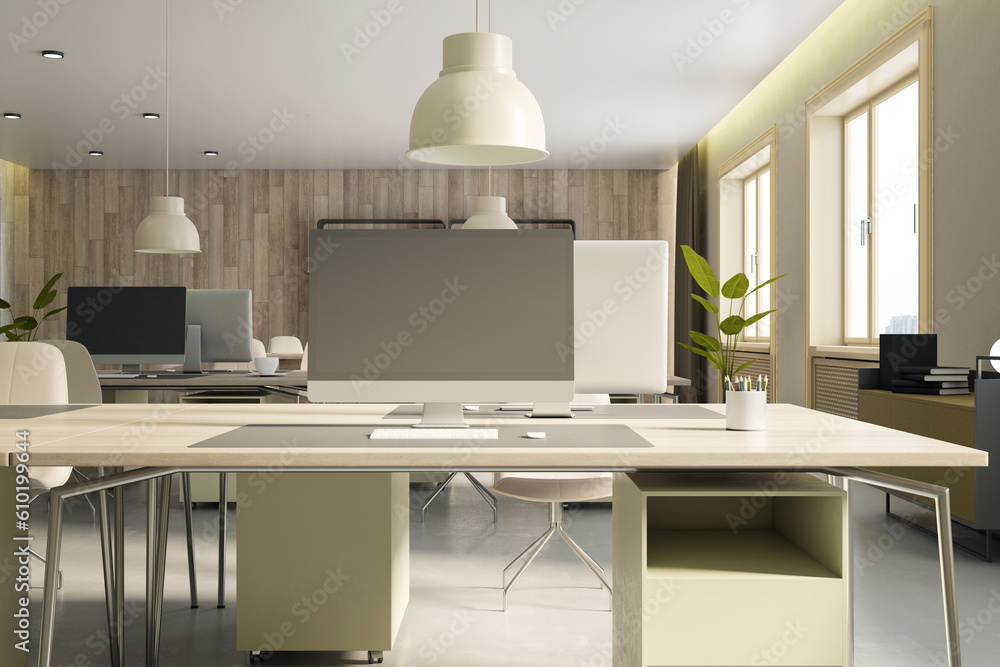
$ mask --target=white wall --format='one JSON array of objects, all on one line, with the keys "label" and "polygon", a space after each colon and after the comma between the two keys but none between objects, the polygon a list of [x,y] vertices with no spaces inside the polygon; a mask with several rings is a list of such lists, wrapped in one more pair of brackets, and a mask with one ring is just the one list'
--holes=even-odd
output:
[{"label": "white wall", "polygon": [[934,5],[934,127],[939,138],[934,168],[934,305],[938,320],[940,363],[973,366],[975,355],[988,353],[991,343],[1000,337],[1000,266],[993,263],[994,255],[1000,261],[1000,204],[994,201],[998,187],[996,162],[1000,147],[1000,66],[1000,2],[993,0],[848,0],[699,142],[709,233],[710,259],[718,267],[718,166],[774,123],[778,125],[777,173],[777,272],[790,274],[779,282],[777,344],[780,351],[777,372],[778,401],[804,404],[806,379],[806,259],[805,100],[930,4]]}]

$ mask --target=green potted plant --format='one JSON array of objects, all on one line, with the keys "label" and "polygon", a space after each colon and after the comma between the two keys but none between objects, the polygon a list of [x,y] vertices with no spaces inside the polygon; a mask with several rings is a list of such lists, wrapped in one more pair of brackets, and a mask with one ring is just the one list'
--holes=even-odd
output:
[{"label": "green potted plant", "polygon": [[[33,303],[32,314],[19,317],[14,317],[11,323],[0,327],[0,335],[4,335],[7,341],[15,341],[30,342],[36,337],[40,322],[63,311],[65,307],[55,309],[45,313],[39,320],[38,312],[51,304],[57,295],[54,285],[64,274],[60,272],[51,277],[42,288]],[[11,304],[0,297],[0,311],[11,309]]]},{"label": "green potted plant", "polygon": [[[706,333],[690,330],[689,334],[692,341],[697,347],[683,343],[678,344],[694,353],[704,357],[719,371],[723,382],[727,379],[735,380],[740,372],[753,362],[747,362],[739,366],[736,365],[736,346],[741,332],[748,326],[776,311],[772,309],[743,318],[746,299],[760,289],[788,274],[783,274],[766,281],[750,289],[749,278],[743,273],[737,273],[722,285],[707,261],[689,246],[683,245],[682,250],[688,269],[696,283],[707,295],[708,299],[692,293],[691,297],[705,308],[714,318],[717,337]],[[728,310],[723,318],[723,299],[728,300]]]}]

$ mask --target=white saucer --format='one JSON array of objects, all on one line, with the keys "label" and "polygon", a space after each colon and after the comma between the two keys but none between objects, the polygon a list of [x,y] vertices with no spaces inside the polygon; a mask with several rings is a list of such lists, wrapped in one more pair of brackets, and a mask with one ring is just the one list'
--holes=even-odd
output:
[{"label": "white saucer", "polygon": [[277,372],[269,374],[263,374],[256,371],[248,371],[247,375],[251,375],[263,377],[269,377],[282,376],[287,375],[287,371],[285,372]]}]

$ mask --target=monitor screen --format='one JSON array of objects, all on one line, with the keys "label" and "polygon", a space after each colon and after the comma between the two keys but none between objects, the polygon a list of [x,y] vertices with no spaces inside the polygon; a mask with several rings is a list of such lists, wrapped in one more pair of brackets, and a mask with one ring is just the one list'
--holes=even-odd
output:
[{"label": "monitor screen", "polygon": [[310,351],[308,385],[311,400],[399,402],[570,400],[574,370],[573,331],[573,256],[571,232],[563,230],[313,230],[310,235],[309,329]]},{"label": "monitor screen", "polygon": [[252,299],[251,290],[187,289],[187,325],[200,325],[200,358],[197,362],[252,362]]},{"label": "monitor screen", "polygon": [[66,339],[82,343],[88,350],[96,364],[158,364],[181,363],[184,359],[186,296],[186,287],[120,287],[104,286],[100,287],[68,287]]}]

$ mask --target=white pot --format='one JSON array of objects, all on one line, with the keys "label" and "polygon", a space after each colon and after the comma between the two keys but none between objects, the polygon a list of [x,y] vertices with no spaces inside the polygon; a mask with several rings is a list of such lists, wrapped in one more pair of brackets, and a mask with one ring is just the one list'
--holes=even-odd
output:
[{"label": "white pot", "polygon": [[766,391],[726,391],[726,430],[766,430],[766,413],[767,395]]}]

